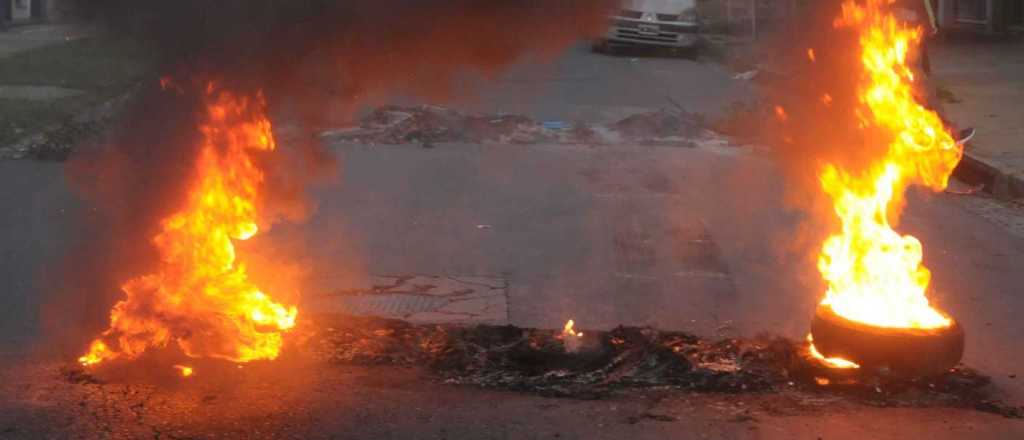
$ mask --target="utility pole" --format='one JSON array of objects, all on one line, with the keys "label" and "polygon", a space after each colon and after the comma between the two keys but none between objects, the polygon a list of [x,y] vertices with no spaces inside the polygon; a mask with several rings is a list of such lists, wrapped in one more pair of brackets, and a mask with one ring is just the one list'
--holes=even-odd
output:
[{"label": "utility pole", "polygon": [[751,8],[750,16],[751,16],[752,39],[756,40],[758,38],[757,17],[757,0],[750,0]]}]

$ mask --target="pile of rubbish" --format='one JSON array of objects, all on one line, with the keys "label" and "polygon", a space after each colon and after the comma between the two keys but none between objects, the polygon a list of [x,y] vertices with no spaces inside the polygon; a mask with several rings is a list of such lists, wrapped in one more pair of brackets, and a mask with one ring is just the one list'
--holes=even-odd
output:
[{"label": "pile of rubbish", "polygon": [[708,135],[702,116],[681,110],[661,110],[636,114],[610,124],[591,124],[580,122],[550,121],[536,121],[523,115],[470,115],[439,106],[417,106],[413,107],[385,106],[375,110],[361,120],[358,126],[324,132],[320,135],[327,141],[372,145],[420,144],[428,147],[434,144],[460,142],[510,144],[574,144],[603,145],[619,143],[685,145],[700,137]]},{"label": "pile of rubbish", "polygon": [[102,103],[58,124],[24,138],[9,146],[0,146],[0,159],[32,159],[42,161],[64,162],[77,149],[87,145],[101,142],[139,89],[134,88],[124,94]]},{"label": "pile of rubbish", "polygon": [[730,339],[711,342],[683,332],[668,332],[646,327],[619,327],[607,332],[586,331],[579,341],[569,344],[564,333],[557,330],[529,329],[512,326],[478,326],[416,325],[402,321],[363,317],[345,316],[320,321],[322,326],[307,343],[311,352],[321,361],[335,364],[425,366],[446,383],[586,399],[605,397],[620,389],[656,387],[702,392],[732,393],[765,392],[800,392],[838,396],[878,406],[922,407],[939,406],[969,408],[1015,418],[1024,418],[1024,410],[989,398],[990,379],[962,365],[937,378],[903,379],[872,372],[831,370],[809,355],[807,344],[782,338]]},{"label": "pile of rubbish", "polygon": [[446,326],[418,326],[399,321],[353,318],[373,325],[341,328],[331,327],[319,334],[314,350],[323,361],[347,364],[427,365],[449,383],[531,392],[547,395],[581,397],[600,397],[615,388],[665,385],[700,391],[738,392],[767,390],[787,377],[786,369],[796,362],[796,357],[789,344],[779,341],[759,343],[731,339],[710,345],[686,333],[661,332],[648,328],[621,327],[609,332],[585,336],[575,351],[567,350],[563,335],[555,331],[502,326],[454,327]]},{"label": "pile of rubbish", "polygon": [[17,159],[28,158],[43,161],[61,162],[67,159],[75,148],[84,142],[95,141],[101,137],[105,129],[105,122],[88,120],[86,121],[70,121],[22,140],[10,146],[0,149],[0,159]]}]

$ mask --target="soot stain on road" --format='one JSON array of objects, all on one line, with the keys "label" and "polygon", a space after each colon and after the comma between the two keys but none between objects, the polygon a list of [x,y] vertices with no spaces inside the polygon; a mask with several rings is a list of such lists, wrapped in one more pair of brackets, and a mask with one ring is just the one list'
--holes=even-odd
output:
[{"label": "soot stain on road", "polygon": [[807,358],[806,345],[780,338],[704,340],[686,333],[661,331],[652,328],[620,327],[608,332],[586,332],[578,352],[569,353],[559,331],[500,326],[415,325],[401,321],[362,317],[317,315],[295,335],[294,348],[278,361],[241,366],[224,362],[197,361],[195,376],[184,378],[169,373],[158,377],[140,372],[138,362],[130,368],[110,367],[92,374],[65,364],[21,364],[4,372],[2,392],[9,396],[0,421],[0,430],[12,437],[81,435],[114,438],[156,437],[189,438],[194,433],[270,437],[301,435],[321,423],[314,414],[336,411],[337,400],[365,398],[367,393],[422,392],[488,393],[487,389],[585,401],[611,399],[643,393],[662,393],[666,396],[709,395],[738,405],[753,401],[775,413],[840,413],[859,406],[922,408],[946,407],[981,411],[1021,419],[1022,410],[994,400],[988,378],[962,365],[937,378],[905,380],[867,374],[853,376],[831,373]]}]

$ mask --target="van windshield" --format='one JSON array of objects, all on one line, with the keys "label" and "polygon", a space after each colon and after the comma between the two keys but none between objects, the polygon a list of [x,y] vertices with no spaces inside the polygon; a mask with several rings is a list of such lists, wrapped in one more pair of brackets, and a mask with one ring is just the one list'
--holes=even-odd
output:
[{"label": "van windshield", "polygon": [[678,14],[688,9],[696,7],[696,0],[628,0],[624,2],[624,8],[638,11],[659,13],[672,14]]}]

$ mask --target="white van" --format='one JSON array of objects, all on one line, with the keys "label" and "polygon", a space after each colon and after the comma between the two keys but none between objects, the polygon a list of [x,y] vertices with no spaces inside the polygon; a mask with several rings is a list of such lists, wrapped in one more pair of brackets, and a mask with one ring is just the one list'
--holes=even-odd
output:
[{"label": "white van", "polygon": [[595,43],[595,49],[607,50],[615,46],[653,46],[671,48],[695,48],[700,42],[700,24],[697,14],[697,0],[624,0],[622,9],[611,19],[611,25],[605,37]]}]

